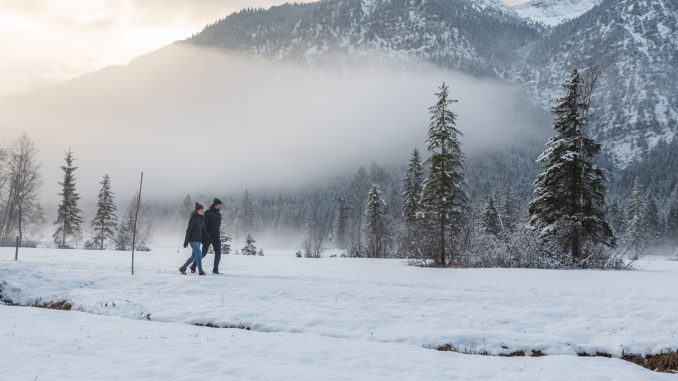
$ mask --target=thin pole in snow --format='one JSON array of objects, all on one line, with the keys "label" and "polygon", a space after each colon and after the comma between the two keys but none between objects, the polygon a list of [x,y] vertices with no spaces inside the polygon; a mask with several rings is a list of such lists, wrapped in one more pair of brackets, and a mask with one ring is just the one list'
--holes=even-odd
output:
[{"label": "thin pole in snow", "polygon": [[135,216],[133,233],[132,256],[132,264],[131,268],[132,272],[132,275],[134,275],[134,257],[136,242],[136,231],[138,215],[139,211],[141,194],[142,190],[143,178],[143,170],[141,173],[140,186],[139,190]]},{"label": "thin pole in snow", "polygon": [[15,261],[18,261],[18,257],[20,242],[20,236],[17,236],[16,239],[16,246],[15,257]]}]

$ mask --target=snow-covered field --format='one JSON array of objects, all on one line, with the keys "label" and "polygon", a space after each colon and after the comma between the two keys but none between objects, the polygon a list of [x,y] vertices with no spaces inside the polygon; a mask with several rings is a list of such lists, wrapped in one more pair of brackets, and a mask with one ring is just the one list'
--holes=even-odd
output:
[{"label": "snow-covered field", "polygon": [[[657,260],[641,263],[642,271],[559,271],[511,269],[429,269],[407,266],[403,261],[332,258],[315,259],[295,258],[293,252],[269,251],[265,257],[224,256],[221,268],[225,276],[181,276],[177,270],[188,255],[188,250],[162,249],[136,255],[136,275],[130,276],[130,253],[23,249],[16,263],[12,249],[0,249],[0,280],[4,297],[22,305],[66,299],[76,311],[56,311],[33,308],[0,306],[0,380],[67,379],[192,379],[203,376],[219,379],[378,379],[550,380],[676,380],[678,375],[658,374],[619,359],[577,357],[577,353],[605,352],[618,356],[625,352],[647,354],[678,349],[678,297],[675,291],[678,262]],[[539,350],[549,357],[495,357],[443,352],[430,349],[448,343],[465,352],[495,354]],[[193,323],[248,327],[252,330],[197,327]],[[207,257],[205,269],[211,268],[212,255]]]}]

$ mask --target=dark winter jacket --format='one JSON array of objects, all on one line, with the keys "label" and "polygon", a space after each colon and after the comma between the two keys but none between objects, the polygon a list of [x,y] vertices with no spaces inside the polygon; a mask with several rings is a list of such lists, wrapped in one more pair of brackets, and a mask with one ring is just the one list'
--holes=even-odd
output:
[{"label": "dark winter jacket", "polygon": [[210,234],[206,231],[204,217],[198,213],[194,213],[189,220],[188,227],[186,231],[185,243],[194,241],[198,242],[202,242],[203,240],[207,240],[211,241]]},{"label": "dark winter jacket", "polygon": [[212,205],[204,214],[205,219],[204,220],[205,226],[209,236],[213,238],[212,240],[217,239],[220,235],[220,230],[221,220],[222,216],[219,210],[215,209]]}]

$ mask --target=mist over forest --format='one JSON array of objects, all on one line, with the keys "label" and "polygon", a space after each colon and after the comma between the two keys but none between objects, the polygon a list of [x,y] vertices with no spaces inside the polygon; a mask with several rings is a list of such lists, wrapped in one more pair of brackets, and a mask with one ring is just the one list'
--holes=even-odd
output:
[{"label": "mist over forest", "polygon": [[[85,215],[93,209],[102,175],[109,174],[119,207],[124,210],[136,191],[140,171],[145,171],[144,201],[175,207],[187,193],[205,202],[212,197],[241,197],[245,189],[262,194],[288,194],[350,178],[361,166],[380,165],[390,168],[398,178],[412,149],[425,150],[428,110],[435,100],[433,94],[443,81],[451,87],[451,96],[460,101],[454,105],[465,153],[471,158],[501,148],[512,149],[528,137],[543,142],[550,129],[547,119],[517,87],[440,68],[417,61],[390,63],[381,57],[364,58],[333,68],[311,70],[295,62],[267,62],[258,58],[177,43],[136,60],[127,66],[107,68],[45,90],[0,100],[0,120],[6,143],[24,132],[35,141],[43,184],[38,195],[49,221],[54,218],[64,153],[70,148],[76,157],[78,190]],[[491,182],[486,191],[502,185]]]}]

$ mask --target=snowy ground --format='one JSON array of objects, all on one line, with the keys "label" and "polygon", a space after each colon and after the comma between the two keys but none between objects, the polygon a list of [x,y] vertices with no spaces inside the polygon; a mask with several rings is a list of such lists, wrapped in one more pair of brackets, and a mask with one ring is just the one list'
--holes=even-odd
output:
[{"label": "snowy ground", "polygon": [[[678,261],[648,261],[640,271],[567,271],[484,269],[428,269],[406,266],[402,261],[330,258],[316,259],[295,258],[293,252],[268,252],[266,257],[225,256],[221,263],[224,276],[182,276],[176,271],[188,255],[188,250],[165,249],[136,255],[136,276],[129,276],[129,253],[24,249],[18,262],[13,262],[13,250],[0,248],[0,283],[5,297],[23,305],[65,299],[79,312],[0,306],[0,347],[12,349],[10,356],[0,355],[0,380],[51,379],[139,379],[187,379],[201,375],[223,379],[401,379],[526,380],[651,380],[678,379],[676,375],[658,374],[618,359],[576,357],[578,352],[606,352],[618,356],[622,351],[645,354],[678,349],[678,297],[675,292]],[[550,356],[538,358],[465,355],[428,349],[446,343],[469,352],[503,353],[539,350]],[[252,331],[195,327],[192,323],[251,327]],[[208,255],[206,269],[211,267],[212,257]]]}]

